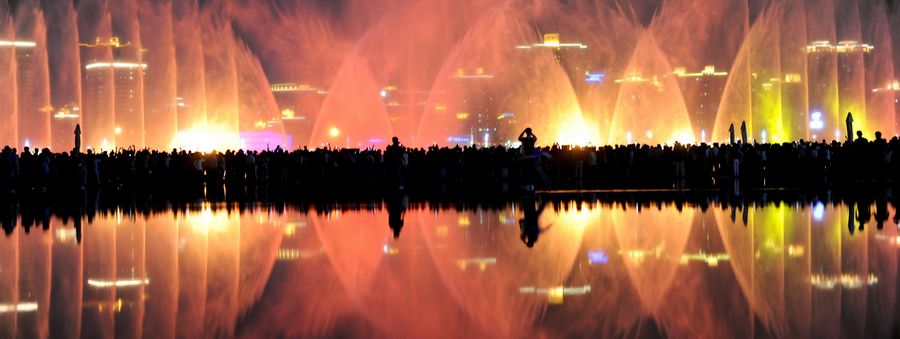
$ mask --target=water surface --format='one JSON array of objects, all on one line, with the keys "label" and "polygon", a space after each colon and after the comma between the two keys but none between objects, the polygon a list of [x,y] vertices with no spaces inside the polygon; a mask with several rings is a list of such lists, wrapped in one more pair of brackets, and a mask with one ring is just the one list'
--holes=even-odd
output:
[{"label": "water surface", "polygon": [[886,204],[806,203],[711,205],[707,208],[669,203],[629,203],[565,202],[527,199],[491,209],[435,208],[400,200],[338,209],[251,207],[242,211],[204,203],[188,209],[143,215],[119,209],[83,220],[78,233],[74,219],[14,220],[18,226],[0,240],[0,337],[190,337],[213,336],[268,337],[448,337],[890,337],[898,334],[897,271],[898,226],[894,208]]}]

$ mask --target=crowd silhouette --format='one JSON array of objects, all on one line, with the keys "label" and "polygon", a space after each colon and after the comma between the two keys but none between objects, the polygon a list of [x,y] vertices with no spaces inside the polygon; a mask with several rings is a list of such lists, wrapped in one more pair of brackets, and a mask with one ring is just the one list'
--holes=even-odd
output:
[{"label": "crowd silhouette", "polygon": [[885,140],[878,131],[870,142],[859,131],[856,140],[843,142],[807,141],[803,140],[781,143],[715,143],[660,145],[639,144],[594,146],[534,146],[538,138],[528,129],[521,134],[522,146],[517,148],[468,146],[407,148],[396,138],[384,149],[329,148],[255,151],[240,150],[201,153],[175,149],[169,152],[134,148],[97,152],[91,150],[54,153],[49,150],[4,148],[0,154],[0,187],[6,196],[61,195],[91,190],[147,192],[191,199],[216,199],[224,196],[252,198],[261,191],[277,194],[301,194],[319,192],[350,195],[362,192],[429,192],[437,195],[452,189],[491,192],[526,192],[555,189],[711,188],[729,186],[736,183],[745,188],[801,188],[868,183],[893,182],[900,178],[900,139]]}]

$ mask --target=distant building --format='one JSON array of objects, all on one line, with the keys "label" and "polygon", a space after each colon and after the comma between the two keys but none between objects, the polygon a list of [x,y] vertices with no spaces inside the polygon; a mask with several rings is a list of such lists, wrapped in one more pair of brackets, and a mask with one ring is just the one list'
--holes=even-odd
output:
[{"label": "distant building", "polygon": [[35,54],[39,47],[35,41],[0,41],[0,48],[15,48],[16,74],[18,129],[18,136],[17,145],[43,148],[50,147],[50,133],[49,116],[52,109],[49,105],[49,93],[46,87],[50,84],[41,81],[38,67],[46,67],[35,62]]},{"label": "distant building", "polygon": [[853,79],[864,79],[865,70],[862,54],[870,52],[874,47],[870,45],[851,41],[843,41],[833,45],[831,41],[815,41],[806,46],[807,59],[809,118],[809,135],[814,135],[819,139],[831,139],[842,140],[846,137],[843,132],[845,109],[852,110],[856,107],[864,107],[865,98],[857,98],[861,94],[857,86],[864,83]]},{"label": "distant building", "polygon": [[691,120],[691,124],[695,134],[696,140],[703,142],[709,141],[713,130],[719,105],[724,92],[728,77],[728,73],[723,71],[717,71],[715,67],[711,65],[698,72],[689,72],[683,67],[675,68],[672,74],[677,78],[680,88],[684,96],[685,103]]},{"label": "distant building", "polygon": [[[81,115],[80,108],[76,103],[71,103],[56,109],[52,116],[52,144],[58,148],[56,145],[74,145],[74,133],[75,127],[80,123]],[[67,152],[71,149],[56,149],[56,151],[63,151]]]},{"label": "distant building", "polygon": [[892,100],[894,107],[895,119],[895,130],[900,132],[900,81],[895,80],[890,83],[885,85],[884,87],[876,88],[871,91],[876,95],[883,96],[887,96],[888,100]]},{"label": "distant building", "polygon": [[444,111],[449,115],[454,115],[459,122],[459,133],[447,136],[446,144],[475,145],[487,146],[508,144],[515,141],[517,135],[515,113],[502,111],[493,98],[490,86],[495,76],[479,66],[473,70],[458,69],[451,77],[449,91],[460,96],[444,107],[436,107],[434,111]]},{"label": "distant building", "polygon": [[147,70],[147,64],[142,62],[141,51],[136,53],[127,44],[123,44],[115,37],[107,39],[98,38],[93,44],[79,44],[82,48],[82,60],[84,65],[82,87],[82,119],[84,123],[85,145],[92,148],[128,147],[130,146],[143,147],[144,141],[142,92],[144,75]]},{"label": "distant building", "polygon": [[309,139],[311,133],[316,119],[328,92],[307,84],[288,83],[272,84],[271,89],[281,114],[281,121],[284,128],[284,132],[289,136],[292,142],[289,146],[293,148],[304,146]]}]

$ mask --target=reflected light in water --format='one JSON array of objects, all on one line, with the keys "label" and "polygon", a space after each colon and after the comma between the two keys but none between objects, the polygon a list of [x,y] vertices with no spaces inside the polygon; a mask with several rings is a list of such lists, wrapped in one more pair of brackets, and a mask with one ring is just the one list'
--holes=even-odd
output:
[{"label": "reflected light in water", "polygon": [[[58,318],[86,327],[98,324],[110,330],[141,333],[130,326],[193,337],[213,336],[217,333],[243,337],[504,337],[572,337],[589,332],[605,338],[634,331],[648,321],[658,322],[662,337],[740,337],[755,328],[778,337],[808,337],[811,330],[825,326],[836,330],[881,324],[872,337],[889,337],[895,326],[898,233],[894,227],[867,227],[849,236],[846,229],[846,206],[827,204],[826,223],[814,223],[814,204],[746,207],[747,217],[731,221],[731,211],[718,205],[705,210],[687,205],[680,209],[666,205],[545,202],[540,219],[541,236],[531,249],[521,242],[517,223],[523,212],[518,202],[492,209],[409,208],[402,238],[392,239],[386,210],[368,209],[309,213],[301,210],[237,212],[209,203],[144,219],[125,213],[100,214],[83,228],[85,243],[74,245],[74,229],[53,218],[49,233],[34,229],[0,239],[0,291],[20,291],[4,297],[0,313],[60,313],[38,325],[65,329]],[[26,278],[27,258],[34,256],[41,235],[55,254],[42,284]],[[129,251],[132,236],[142,240],[145,251]],[[18,320],[18,335],[35,323]],[[853,290],[868,297],[841,299]],[[823,241],[817,231],[842,242]],[[22,291],[44,294],[48,297],[35,299]],[[14,337],[16,333],[0,332],[1,337]],[[60,284],[75,285],[67,290],[56,287]],[[844,319],[847,313],[861,316]],[[801,326],[801,332],[786,331]],[[896,214],[892,206],[885,213]]]}]

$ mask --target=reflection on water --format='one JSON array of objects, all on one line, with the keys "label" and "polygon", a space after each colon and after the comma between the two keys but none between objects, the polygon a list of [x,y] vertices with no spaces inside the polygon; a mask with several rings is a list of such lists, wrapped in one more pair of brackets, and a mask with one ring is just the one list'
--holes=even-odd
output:
[{"label": "reflection on water", "polygon": [[558,202],[530,196],[500,209],[433,209],[409,203],[408,197],[396,195],[381,205],[354,210],[312,211],[255,207],[238,212],[211,205],[144,216],[122,209],[83,221],[46,216],[45,221],[13,220],[15,224],[37,223],[42,228],[18,227],[0,239],[0,337],[201,337],[205,336],[290,337],[567,337],[585,335],[593,337],[889,337],[897,335],[897,250],[900,245],[894,207],[875,202],[710,205],[707,209],[669,204]]}]

